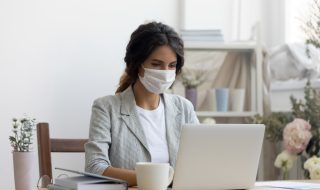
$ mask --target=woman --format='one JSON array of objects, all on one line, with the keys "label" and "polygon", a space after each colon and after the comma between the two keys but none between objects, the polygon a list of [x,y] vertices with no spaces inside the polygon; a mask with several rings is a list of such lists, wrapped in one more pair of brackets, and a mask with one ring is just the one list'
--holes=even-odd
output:
[{"label": "woman", "polygon": [[175,31],[170,27],[161,23],[152,22],[147,24],[140,25],[132,34],[126,50],[126,54],[124,59],[126,63],[126,67],[124,75],[120,78],[120,83],[115,95],[99,98],[93,102],[91,121],[90,123],[89,142],[85,145],[86,155],[86,171],[111,177],[122,179],[128,182],[129,186],[136,185],[136,176],[134,170],[136,162],[161,162],[170,163],[170,165],[175,166],[181,128],[182,124],[187,123],[199,123],[191,103],[185,99],[179,96],[164,93],[174,82],[176,75],[180,73],[184,62],[183,42]]}]

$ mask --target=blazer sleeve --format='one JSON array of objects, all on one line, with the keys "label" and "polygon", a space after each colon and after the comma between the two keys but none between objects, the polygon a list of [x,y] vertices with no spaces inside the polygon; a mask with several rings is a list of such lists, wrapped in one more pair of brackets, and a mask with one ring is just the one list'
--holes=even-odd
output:
[{"label": "blazer sleeve", "polygon": [[194,108],[191,102],[188,101],[188,122],[186,123],[196,124],[200,123],[199,122],[198,118],[195,111],[194,112]]},{"label": "blazer sleeve", "polygon": [[105,109],[103,99],[98,99],[93,102],[92,111],[90,123],[89,138],[88,142],[85,145],[85,171],[96,174],[102,175],[105,170],[111,165],[108,153],[111,142],[111,131],[110,133],[111,128],[110,113]]}]

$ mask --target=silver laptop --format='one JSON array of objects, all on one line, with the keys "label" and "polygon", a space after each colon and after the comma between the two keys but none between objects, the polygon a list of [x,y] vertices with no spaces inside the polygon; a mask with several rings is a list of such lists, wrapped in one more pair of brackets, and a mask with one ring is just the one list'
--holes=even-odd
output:
[{"label": "silver laptop", "polygon": [[187,124],[183,126],[180,142],[173,183],[173,190],[229,189],[248,189],[254,186],[256,179],[259,161],[265,129],[265,126],[260,124],[217,124],[213,125],[197,124]]}]

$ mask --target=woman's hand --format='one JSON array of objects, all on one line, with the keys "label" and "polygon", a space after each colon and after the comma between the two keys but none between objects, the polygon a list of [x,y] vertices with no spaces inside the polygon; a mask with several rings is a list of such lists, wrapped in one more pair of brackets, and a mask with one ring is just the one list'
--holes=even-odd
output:
[{"label": "woman's hand", "polygon": [[131,170],[119,168],[115,168],[111,166],[110,166],[104,171],[103,175],[106,176],[119,179],[124,180],[128,182],[128,186],[135,186],[137,185],[136,174],[134,170]]}]

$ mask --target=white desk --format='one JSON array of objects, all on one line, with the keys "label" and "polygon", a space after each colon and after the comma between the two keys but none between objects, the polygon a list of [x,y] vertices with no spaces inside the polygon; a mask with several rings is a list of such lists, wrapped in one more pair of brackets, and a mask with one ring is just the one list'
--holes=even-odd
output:
[{"label": "white desk", "polygon": [[[255,187],[249,190],[284,190],[283,188],[279,188],[263,187]],[[300,182],[315,183],[320,184],[320,180],[303,180],[299,181],[295,180],[295,182]],[[135,187],[131,187],[133,188],[129,188],[129,190],[139,190]],[[40,190],[47,190],[47,188],[43,188]],[[36,187],[34,190],[38,190]],[[7,190],[5,189],[0,189],[3,190]],[[9,190],[11,189],[6,189]],[[12,188],[11,190],[13,190]]]},{"label": "white desk", "polygon": [[[280,188],[264,187],[255,187],[248,190],[288,190],[287,188],[283,189],[285,188]],[[320,184],[320,180],[298,180],[300,181],[298,181],[296,180],[292,182],[300,182],[311,183],[315,183]],[[136,188],[129,188],[129,190],[139,190]],[[277,181],[280,182],[282,181]]]}]

